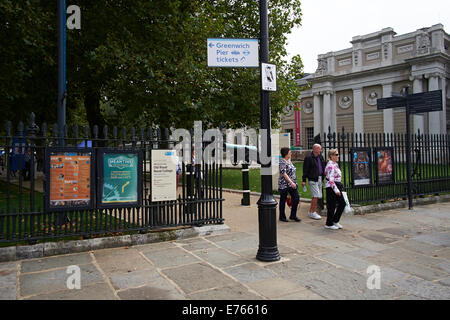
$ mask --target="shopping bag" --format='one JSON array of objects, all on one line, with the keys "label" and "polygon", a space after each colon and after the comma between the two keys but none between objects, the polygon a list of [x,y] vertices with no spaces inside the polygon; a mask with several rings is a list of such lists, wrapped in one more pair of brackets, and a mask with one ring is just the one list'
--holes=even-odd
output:
[{"label": "shopping bag", "polygon": [[353,211],[355,211],[351,208],[347,193],[348,192],[342,192],[342,195],[346,204],[346,207],[344,209],[344,214],[353,214]]}]

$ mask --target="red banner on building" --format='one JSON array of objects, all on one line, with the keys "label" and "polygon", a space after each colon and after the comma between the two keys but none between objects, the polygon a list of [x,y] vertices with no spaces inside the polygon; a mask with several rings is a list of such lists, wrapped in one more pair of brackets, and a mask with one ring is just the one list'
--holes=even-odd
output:
[{"label": "red banner on building", "polygon": [[301,144],[301,133],[300,122],[301,113],[300,102],[298,102],[296,103],[295,112],[295,146],[300,146]]}]

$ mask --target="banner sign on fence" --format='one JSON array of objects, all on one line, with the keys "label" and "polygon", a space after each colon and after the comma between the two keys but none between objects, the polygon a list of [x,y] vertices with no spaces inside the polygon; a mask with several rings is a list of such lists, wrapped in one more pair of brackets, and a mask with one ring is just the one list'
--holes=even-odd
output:
[{"label": "banner sign on fence", "polygon": [[167,201],[176,200],[176,191],[177,187],[176,182],[176,165],[177,163],[175,150],[151,150],[151,201]]},{"label": "banner sign on fence", "polygon": [[366,186],[371,185],[371,148],[354,148],[350,150],[351,156],[351,166],[352,186]]},{"label": "banner sign on fence", "polygon": [[295,146],[301,146],[301,118],[300,120],[301,114],[301,109],[300,102],[297,102],[295,108],[294,107],[295,117]]},{"label": "banner sign on fence", "polygon": [[47,148],[45,157],[46,169],[46,201],[45,206],[47,211],[81,210],[93,208],[94,188],[92,184],[94,180],[94,168],[93,164],[94,156],[92,149],[84,149],[82,150],[74,148]]},{"label": "banner sign on fence", "polygon": [[97,158],[99,168],[98,202],[97,206],[101,208],[122,207],[133,207],[140,206],[142,201],[142,156],[140,151],[134,150],[99,150]]},{"label": "banner sign on fence", "polygon": [[375,149],[376,172],[376,184],[378,185],[391,184],[395,184],[394,163],[394,158],[393,154],[394,152],[392,147],[381,147]]}]

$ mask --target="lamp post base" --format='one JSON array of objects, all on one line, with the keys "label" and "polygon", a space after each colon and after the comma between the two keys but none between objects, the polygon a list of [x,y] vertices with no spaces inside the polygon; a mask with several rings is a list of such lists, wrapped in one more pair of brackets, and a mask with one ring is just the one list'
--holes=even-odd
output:
[{"label": "lamp post base", "polygon": [[258,209],[259,231],[259,247],[256,259],[262,261],[267,262],[271,262],[280,260],[280,256],[277,245],[276,216],[276,211],[277,203],[273,197],[273,195],[265,195],[263,194],[258,202]]}]

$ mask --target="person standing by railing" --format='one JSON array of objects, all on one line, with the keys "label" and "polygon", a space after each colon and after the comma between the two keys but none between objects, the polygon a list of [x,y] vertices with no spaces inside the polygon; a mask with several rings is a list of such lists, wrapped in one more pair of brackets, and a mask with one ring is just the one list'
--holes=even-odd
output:
[{"label": "person standing by railing", "polygon": [[322,192],[322,181],[324,177],[324,168],[326,163],[324,159],[321,154],[322,148],[320,144],[314,144],[313,149],[310,155],[304,159],[303,167],[302,186],[305,187],[306,183],[306,179],[308,179],[312,198],[311,201],[310,208],[308,213],[308,217],[316,220],[320,220],[321,216],[316,212],[318,201],[320,199],[323,197]]},{"label": "person standing by railing", "polygon": [[325,169],[326,181],[325,188],[326,186],[327,208],[327,220],[324,228],[335,230],[342,229],[342,225],[339,224],[340,219],[346,205],[346,203],[342,194],[343,189],[342,178],[342,174],[337,162],[339,157],[339,153],[337,149],[331,149],[328,153],[328,163]]},{"label": "person standing by railing", "polygon": [[285,207],[288,194],[290,194],[292,198],[292,204],[291,209],[290,220],[298,222],[302,221],[297,216],[297,208],[299,204],[300,197],[298,191],[298,187],[296,177],[296,168],[290,160],[291,156],[291,152],[289,148],[281,148],[280,153],[282,157],[279,162],[279,166],[280,174],[278,182],[278,190],[280,194],[280,201],[279,208],[280,212],[279,216],[279,220],[285,222],[289,222],[286,218],[285,211]]}]

